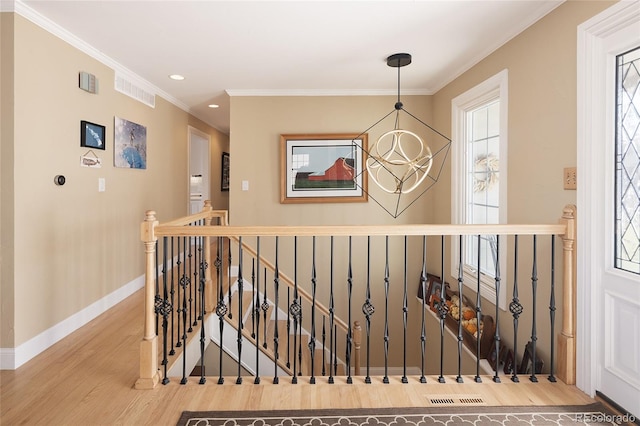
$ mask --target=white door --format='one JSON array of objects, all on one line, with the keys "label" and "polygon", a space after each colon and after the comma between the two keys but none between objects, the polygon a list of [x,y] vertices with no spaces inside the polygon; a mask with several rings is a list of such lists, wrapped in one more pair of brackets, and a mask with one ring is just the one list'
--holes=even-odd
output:
[{"label": "white door", "polygon": [[204,206],[204,200],[210,200],[211,195],[210,186],[210,136],[189,125],[188,137],[189,153],[189,191],[190,197],[188,211],[189,214],[200,212]]},{"label": "white door", "polygon": [[[640,253],[638,246],[640,231],[640,109],[640,50],[633,51],[640,46],[640,2],[621,2],[581,25],[578,32],[578,303],[578,386],[592,396],[597,393],[609,399],[636,416],[640,416]],[[617,149],[619,139],[626,141]],[[623,201],[614,201],[621,196]]]}]

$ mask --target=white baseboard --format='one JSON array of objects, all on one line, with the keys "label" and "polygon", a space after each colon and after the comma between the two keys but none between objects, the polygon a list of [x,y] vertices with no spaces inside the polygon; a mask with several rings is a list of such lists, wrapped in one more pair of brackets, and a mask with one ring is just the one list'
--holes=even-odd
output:
[{"label": "white baseboard", "polygon": [[15,370],[51,346],[97,317],[138,290],[144,287],[145,277],[142,275],[78,312],[29,340],[16,348],[0,348],[0,369],[5,370]]}]

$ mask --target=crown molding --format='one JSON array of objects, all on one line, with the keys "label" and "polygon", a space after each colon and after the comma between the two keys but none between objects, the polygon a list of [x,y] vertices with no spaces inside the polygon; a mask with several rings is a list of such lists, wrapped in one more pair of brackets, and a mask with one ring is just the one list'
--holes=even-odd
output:
[{"label": "crown molding", "polygon": [[[185,104],[138,75],[110,57],[101,52],[86,42],[64,28],[40,14],[19,0],[16,0],[14,4],[16,13],[86,54],[96,60],[126,76],[140,87],[149,92],[159,96],[183,110],[191,114],[190,108]],[[3,2],[7,0],[0,0]]]},{"label": "crown molding", "polygon": [[[301,97],[306,96],[312,97],[331,96],[397,96],[397,90],[378,90],[374,89],[368,90],[317,90],[311,89],[289,90],[277,90],[245,89],[227,89],[226,92],[230,97],[256,96],[273,97],[297,96]],[[420,90],[401,90],[401,95],[431,95],[435,92],[421,88]]]}]

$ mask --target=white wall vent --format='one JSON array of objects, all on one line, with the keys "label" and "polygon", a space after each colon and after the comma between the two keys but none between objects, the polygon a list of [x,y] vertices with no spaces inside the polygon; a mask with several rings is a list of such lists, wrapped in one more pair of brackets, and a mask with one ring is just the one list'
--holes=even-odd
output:
[{"label": "white wall vent", "polygon": [[132,79],[128,78],[124,75],[122,73],[116,72],[115,77],[115,90],[135,99],[155,109],[155,94],[148,91],[143,88]]}]

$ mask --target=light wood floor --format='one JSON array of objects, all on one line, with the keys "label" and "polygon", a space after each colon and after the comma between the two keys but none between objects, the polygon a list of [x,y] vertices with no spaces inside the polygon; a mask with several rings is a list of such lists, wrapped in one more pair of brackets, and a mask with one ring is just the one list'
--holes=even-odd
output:
[{"label": "light wood floor", "polygon": [[198,385],[198,378],[192,378],[187,385],[180,385],[178,379],[150,391],[136,390],[132,387],[138,377],[138,353],[142,330],[142,290],[47,350],[15,371],[0,371],[0,425],[9,425],[175,425],[182,410],[229,410],[360,407],[427,406],[429,398],[438,395],[472,395],[482,397],[488,405],[538,405],[587,404],[595,401],[576,388],[559,383],[551,384],[544,378],[537,384],[527,382],[516,384],[506,381],[496,384],[487,376],[480,385],[467,376],[464,384],[456,384],[453,378],[447,377],[447,384],[439,384],[434,377],[427,377],[428,384],[420,384],[417,377],[409,377],[410,384],[401,384],[398,378],[391,378],[391,384],[383,385],[380,377],[374,377],[372,385],[364,384],[361,378],[354,378],[354,384],[348,386],[343,378],[336,378],[336,384],[330,385],[320,376],[316,385],[310,385],[304,377],[295,385],[290,385],[289,378],[281,378],[280,385],[272,385],[270,378],[264,377],[258,386],[250,379],[239,385],[235,385],[235,377],[226,378],[224,385],[217,385],[217,378],[209,378],[205,385]]}]

